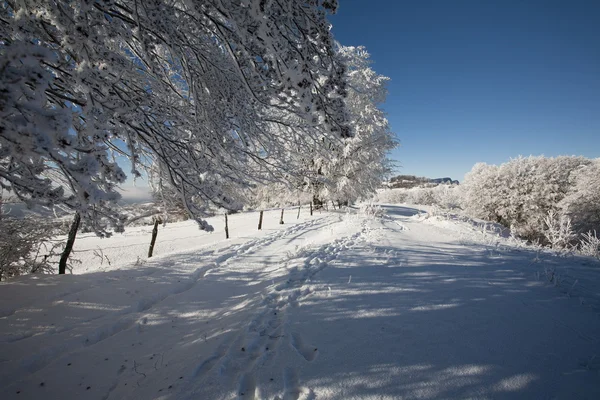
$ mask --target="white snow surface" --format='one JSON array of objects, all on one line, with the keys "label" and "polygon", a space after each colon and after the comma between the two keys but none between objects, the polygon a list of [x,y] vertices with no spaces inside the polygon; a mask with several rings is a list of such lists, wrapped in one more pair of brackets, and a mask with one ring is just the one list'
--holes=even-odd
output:
[{"label": "white snow surface", "polygon": [[284,226],[278,224],[280,211],[266,211],[263,231],[257,231],[258,213],[229,215],[231,239],[224,239],[222,217],[210,220],[217,232],[202,233],[191,221],[160,226],[153,259],[145,259],[151,227],[134,228],[108,239],[82,235],[75,244],[76,256],[82,261],[69,276],[26,276],[0,283],[0,399],[267,399],[271,400],[488,398],[493,399],[600,399],[600,264],[589,259],[528,249],[489,229],[479,230],[468,221],[437,217],[426,218],[414,207],[382,204],[383,217],[368,216],[352,210],[308,214],[308,210],[286,210]]}]

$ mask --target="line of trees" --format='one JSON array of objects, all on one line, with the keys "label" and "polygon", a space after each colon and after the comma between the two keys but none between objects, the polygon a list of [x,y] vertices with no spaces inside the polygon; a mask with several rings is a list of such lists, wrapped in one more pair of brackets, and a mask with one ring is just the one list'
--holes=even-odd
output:
[{"label": "line of trees", "polygon": [[163,210],[188,213],[205,231],[213,228],[203,219],[215,209],[238,210],[255,199],[263,187],[280,188],[319,200],[353,201],[375,189],[388,169],[386,153],[397,144],[379,107],[385,96],[386,79],[369,68],[369,56],[364,48],[344,47],[334,42],[326,16],[338,9],[336,0],[204,0],[95,0],[69,1],[9,0],[0,3],[0,186],[3,195],[15,198],[31,207],[60,208],[77,217],[80,228],[104,236],[123,230],[128,218],[118,206],[118,187],[129,177],[147,177]]}]

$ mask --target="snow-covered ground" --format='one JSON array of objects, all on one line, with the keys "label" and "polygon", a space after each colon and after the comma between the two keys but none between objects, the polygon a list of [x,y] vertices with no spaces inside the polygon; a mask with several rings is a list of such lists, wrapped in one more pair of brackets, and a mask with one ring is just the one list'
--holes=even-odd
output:
[{"label": "snow-covered ground", "polygon": [[309,214],[305,209],[297,220],[295,210],[286,210],[285,225],[278,225],[279,211],[266,212],[263,232],[256,231],[257,213],[230,215],[231,240],[224,240],[222,218],[212,220],[216,233],[200,233],[192,222],[170,224],[160,229],[154,258],[145,259],[151,227],[134,228],[111,238],[79,237],[75,255],[83,262],[68,276],[26,276],[0,284],[0,399],[243,399],[296,400],[480,398],[600,399],[600,264],[584,258],[529,250],[490,228],[482,229],[469,221],[438,217],[426,218],[413,207],[385,205],[383,217],[370,217],[354,210]]}]

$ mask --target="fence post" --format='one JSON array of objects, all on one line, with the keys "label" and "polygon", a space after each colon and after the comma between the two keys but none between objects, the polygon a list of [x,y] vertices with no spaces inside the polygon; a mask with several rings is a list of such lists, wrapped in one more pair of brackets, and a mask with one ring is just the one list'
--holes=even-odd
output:
[{"label": "fence post", "polygon": [[228,222],[228,217],[226,212],[225,214],[225,229],[226,239],[229,239],[229,235]]},{"label": "fence post", "polygon": [[148,258],[152,257],[156,239],[158,231],[158,226],[161,222],[161,218],[155,218],[154,225],[152,232],[152,236],[150,246],[148,252]]},{"label": "fence post", "polygon": [[279,224],[284,224],[284,208],[282,208],[281,213],[280,221]]},{"label": "fence post", "polygon": [[313,205],[312,201],[308,204],[310,204],[310,216],[313,216]]},{"label": "fence post", "polygon": [[299,201],[299,203],[298,212],[297,217],[298,220],[300,216],[301,204]]},{"label": "fence post", "polygon": [[259,216],[258,230],[262,230],[263,214],[263,210],[261,210]]}]

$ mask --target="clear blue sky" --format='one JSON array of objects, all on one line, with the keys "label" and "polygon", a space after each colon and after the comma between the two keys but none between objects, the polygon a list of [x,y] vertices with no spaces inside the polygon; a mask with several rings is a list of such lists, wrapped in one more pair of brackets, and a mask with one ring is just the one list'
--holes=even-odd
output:
[{"label": "clear blue sky", "polygon": [[371,54],[376,72],[391,77],[388,100],[384,106],[392,127],[403,145],[391,154],[402,165],[398,172],[431,177],[447,176],[461,180],[476,162],[499,164],[519,155],[581,155],[592,158],[600,157],[600,0],[543,1],[517,0],[340,0],[339,12],[330,18],[335,38],[344,45],[364,45]]}]

